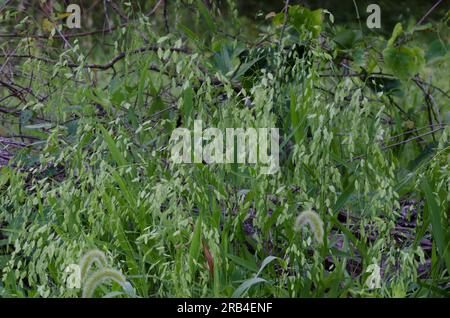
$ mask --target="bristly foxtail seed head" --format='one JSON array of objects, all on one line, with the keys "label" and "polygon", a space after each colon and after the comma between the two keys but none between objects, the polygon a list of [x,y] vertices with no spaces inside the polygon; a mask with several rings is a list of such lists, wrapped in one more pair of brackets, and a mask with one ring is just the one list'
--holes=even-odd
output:
[{"label": "bristly foxtail seed head", "polygon": [[324,236],[323,222],[319,215],[315,212],[311,210],[306,210],[299,215],[296,220],[294,229],[297,231],[301,231],[303,227],[308,223],[313,232],[316,240],[319,244],[323,244],[323,234]]},{"label": "bristly foxtail seed head", "polygon": [[94,262],[97,263],[98,267],[101,269],[105,267],[107,267],[107,259],[105,255],[102,251],[98,250],[91,250],[83,256],[80,262],[80,277],[82,282],[85,278],[90,269]]},{"label": "bristly foxtail seed head", "polygon": [[125,289],[129,289],[129,285],[126,280],[122,273],[116,270],[108,268],[103,268],[89,276],[83,288],[82,297],[85,298],[92,298],[95,291],[97,287],[105,281],[109,279],[114,281],[121,285]]}]

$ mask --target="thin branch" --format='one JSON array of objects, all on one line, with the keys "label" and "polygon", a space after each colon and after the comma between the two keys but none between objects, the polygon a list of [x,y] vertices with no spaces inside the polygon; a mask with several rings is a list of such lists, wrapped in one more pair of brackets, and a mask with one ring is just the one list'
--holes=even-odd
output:
[{"label": "thin branch", "polygon": [[[120,53],[114,57],[108,62],[104,64],[86,64],[82,66],[85,68],[98,69],[102,70],[106,70],[112,67],[119,61],[126,57],[128,55],[136,54],[141,53],[148,51],[157,51],[161,47],[154,45],[150,45],[152,46],[142,47],[134,50],[128,53],[124,52]],[[28,58],[33,59],[47,63],[51,64],[55,64],[57,62],[44,57],[42,57],[26,54],[14,54],[12,55],[8,55],[9,57],[22,58]],[[187,53],[189,52],[187,48],[177,48],[173,47],[167,49],[173,52],[180,52]],[[65,66],[72,68],[80,67],[80,64],[73,63],[69,63]],[[7,57],[4,55],[0,55],[0,57]]]},{"label": "thin branch", "polygon": [[405,144],[412,141],[419,139],[422,137],[432,134],[441,130],[444,129],[444,126],[442,126],[430,131],[425,133],[418,136],[412,137],[403,141],[402,141],[382,147],[382,150],[386,150],[391,148],[396,147],[400,145]]},{"label": "thin branch", "polygon": [[438,0],[428,11],[418,22],[416,25],[420,25],[428,16],[428,15],[432,13],[437,6],[442,2],[442,0]]},{"label": "thin branch", "polygon": [[[442,126],[433,130],[417,136],[392,144],[384,146],[380,149],[384,151],[410,142],[416,140],[420,139],[425,136],[432,134],[441,130],[445,128],[445,125]],[[347,161],[347,163],[350,163],[354,161],[359,160],[367,156],[365,155],[361,155],[352,158]],[[337,166],[341,166],[343,164],[341,164]]]},{"label": "thin branch", "polygon": [[[96,30],[83,32],[68,34],[63,34],[63,35],[66,39],[76,37],[81,37],[94,35],[99,34],[109,33],[119,28],[123,27],[127,25],[126,23],[98,30]],[[48,39],[50,35],[36,34],[15,34],[11,33],[13,34],[0,34],[0,38],[22,38],[26,37],[31,38],[35,38]],[[61,38],[61,34],[56,34],[52,37],[55,38]]]},{"label": "thin branch", "polygon": [[13,0],[6,0],[6,1],[0,8],[0,14],[4,9],[4,8]]},{"label": "thin branch", "polygon": [[[423,93],[424,95],[426,106],[427,104],[428,116],[429,123],[431,126],[431,130],[433,130],[434,126],[431,114],[432,113],[434,114],[435,118],[438,118],[438,123],[441,124],[440,118],[439,117],[441,116],[436,115],[436,111],[439,115],[439,110],[436,104],[436,110],[434,110],[434,106],[433,103],[434,99],[430,98],[430,94],[425,89],[420,82],[419,82],[414,79],[418,78],[416,76],[413,80]],[[435,137],[433,133],[433,140],[435,140]]]},{"label": "thin branch", "polygon": [[153,15],[164,1],[165,0],[159,0],[157,4],[156,4],[152,10],[145,14],[145,16],[148,16],[146,17]]}]

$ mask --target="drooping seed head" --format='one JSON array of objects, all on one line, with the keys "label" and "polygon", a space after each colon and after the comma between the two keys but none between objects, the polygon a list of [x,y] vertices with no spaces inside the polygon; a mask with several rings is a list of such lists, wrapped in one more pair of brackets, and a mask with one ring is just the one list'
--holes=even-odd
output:
[{"label": "drooping seed head", "polygon": [[126,290],[130,289],[129,284],[126,280],[122,273],[116,270],[108,268],[104,268],[97,271],[90,275],[83,287],[82,298],[92,298],[95,291],[98,286],[107,280],[112,280],[116,282],[122,286]]},{"label": "drooping seed head", "polygon": [[85,278],[91,267],[95,262],[100,269],[106,267],[107,267],[107,259],[105,255],[102,251],[98,250],[91,250],[83,256],[80,262],[80,277],[82,282]]},{"label": "drooping seed head", "polygon": [[319,244],[323,244],[323,234],[324,236],[323,222],[319,215],[315,212],[311,210],[307,210],[305,211],[304,211],[297,217],[294,228],[297,231],[301,231],[305,225],[309,225],[314,234],[314,236],[316,240]]}]

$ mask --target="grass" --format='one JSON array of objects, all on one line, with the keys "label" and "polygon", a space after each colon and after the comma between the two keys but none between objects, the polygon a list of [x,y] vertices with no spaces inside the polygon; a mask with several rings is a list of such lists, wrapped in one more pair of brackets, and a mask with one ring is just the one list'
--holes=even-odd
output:
[{"label": "grass", "polygon": [[[252,22],[260,35],[238,31],[248,20],[230,9],[207,8],[200,0],[188,6],[177,0],[170,11],[168,34],[162,12],[153,21],[143,16],[144,8],[122,6],[129,22],[101,38],[93,37],[68,38],[70,47],[59,37],[25,40],[13,39],[0,45],[10,56],[0,56],[2,66],[14,61],[15,76],[1,81],[0,134],[11,143],[0,140],[0,151],[8,152],[8,160],[0,169],[0,295],[4,297],[81,297],[83,288],[70,286],[82,257],[91,250],[101,250],[109,265],[100,265],[92,276],[107,270],[116,281],[90,282],[89,295],[103,297],[448,297],[450,260],[448,222],[449,182],[449,141],[448,16],[419,31],[404,22],[404,32],[391,37],[367,31],[363,37],[346,37],[353,25],[335,25],[325,18],[304,26],[301,21],[284,19],[282,10],[275,19]],[[175,164],[170,161],[169,137],[177,126],[192,129],[195,118],[222,130],[228,127],[280,128],[280,171],[272,175],[261,175],[256,164]],[[324,223],[322,231],[306,225],[296,232],[295,223],[300,213],[308,209],[319,220],[306,221],[307,225]],[[422,65],[403,65],[403,74],[387,73],[411,58],[423,59]],[[380,268],[379,288],[370,284],[375,269]],[[420,49],[395,50],[403,46],[424,48],[422,58]],[[388,62],[383,59],[384,48],[390,47]],[[124,293],[124,279],[132,285]],[[315,23],[320,23],[320,36],[316,33]],[[302,8],[302,14],[318,14]],[[18,44],[15,54],[9,49]]]}]

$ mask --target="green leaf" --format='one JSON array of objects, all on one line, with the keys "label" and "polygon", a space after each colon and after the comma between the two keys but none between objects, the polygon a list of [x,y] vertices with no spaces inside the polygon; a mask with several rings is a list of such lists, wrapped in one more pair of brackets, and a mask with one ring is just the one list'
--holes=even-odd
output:
[{"label": "green leaf", "polygon": [[337,43],[342,49],[350,49],[354,48],[358,41],[359,42],[362,38],[362,32],[359,30],[344,30],[336,35],[333,39],[333,41]]},{"label": "green leaf", "polygon": [[191,275],[193,275],[194,271],[194,267],[195,261],[197,261],[199,257],[200,253],[201,245],[202,220],[201,216],[199,216],[197,221],[195,227],[190,246],[189,251],[189,267]]},{"label": "green leaf", "polygon": [[132,194],[130,187],[126,184],[125,180],[118,174],[116,170],[111,170],[111,174],[119,186],[121,190],[123,195],[126,199],[130,207],[135,207],[136,205],[136,199]]},{"label": "green leaf", "polygon": [[24,126],[24,128],[29,129],[47,129],[52,127],[54,125],[50,123],[41,123],[39,124],[28,125]]},{"label": "green leaf", "polygon": [[264,279],[258,277],[254,277],[245,281],[236,289],[232,295],[232,298],[237,298],[241,297],[253,286],[260,283],[264,283],[268,282]]},{"label": "green leaf", "polygon": [[143,107],[144,105],[144,96],[145,96],[144,92],[146,80],[148,76],[148,60],[146,60],[142,67],[139,80],[137,94],[137,106],[139,107]]},{"label": "green leaf", "polygon": [[[306,122],[306,118],[305,113],[301,111],[304,109],[303,105],[298,103],[298,97],[296,91],[291,87],[290,94],[290,110],[291,128],[292,130],[289,137],[281,147],[282,150],[287,142],[293,135],[295,140],[296,144],[301,145],[303,140],[305,137]],[[302,103],[304,103],[309,100],[309,95],[305,94],[307,96],[301,96]]]},{"label": "green leaf", "polygon": [[403,33],[403,28],[401,23],[397,23],[394,28],[391,38],[388,40],[387,47],[391,47],[394,45],[395,41],[398,37],[400,35]]},{"label": "green leaf", "polygon": [[[323,20],[322,9],[312,10],[305,7],[298,5],[294,5],[289,7],[288,14],[288,18],[287,22],[294,27],[297,31],[301,33],[304,29],[312,33],[313,37],[317,37],[321,32]],[[284,22],[284,12],[280,12],[274,17],[273,22],[276,25],[281,26]]]},{"label": "green leaf", "polygon": [[0,168],[0,189],[8,182],[11,174],[11,171],[9,167],[5,166]]},{"label": "green leaf", "polygon": [[273,261],[280,258],[273,256],[267,256],[263,261],[260,267],[260,268],[254,277],[244,281],[234,292],[232,296],[234,298],[240,297],[242,296],[253,286],[260,283],[267,282],[266,280],[258,277],[267,265],[271,263]]},{"label": "green leaf", "polygon": [[112,105],[110,101],[102,90],[99,90],[94,88],[92,89],[87,89],[85,92],[86,97],[87,97],[92,101],[102,106],[106,111],[110,111]]},{"label": "green leaf", "polygon": [[255,275],[258,276],[259,276],[266,266],[273,261],[279,258],[274,256],[269,256],[267,257],[263,260],[263,261],[257,274]]},{"label": "green leaf", "polygon": [[227,254],[227,258],[231,259],[233,262],[253,272],[257,272],[258,269],[255,263],[251,261],[247,260],[231,254]]},{"label": "green leaf", "polygon": [[[165,106],[164,102],[160,96],[158,96],[154,98],[154,99],[149,110],[149,115],[151,115],[159,112],[163,110],[164,110]],[[163,118],[166,118],[167,114],[167,112],[165,113]]]},{"label": "green leaf", "polygon": [[447,250],[448,245],[446,242],[446,238],[445,233],[449,233],[446,228],[444,232],[444,225],[441,216],[441,211],[432,191],[428,180],[426,178],[422,184],[422,189],[425,194],[426,202],[426,206],[429,216],[432,228],[432,234],[437,246],[438,252],[444,259],[447,267],[447,271],[450,272],[450,255],[448,249]]},{"label": "green leaf", "polygon": [[194,42],[196,43],[200,42],[199,36],[190,29],[184,25],[180,23],[178,26],[185,35]]},{"label": "green leaf", "polygon": [[352,180],[344,191],[338,198],[333,208],[333,212],[336,213],[342,208],[354,192],[354,183]]},{"label": "green leaf", "polygon": [[346,235],[346,237],[354,243],[360,253],[363,257],[363,259],[367,259],[367,251],[365,245],[353,235],[353,233],[348,229],[338,220],[336,216],[332,215],[327,216],[331,222],[340,230]]},{"label": "green leaf", "polygon": [[414,32],[419,31],[428,30],[432,28],[433,27],[432,23],[425,23],[427,24],[416,25],[413,30]]},{"label": "green leaf", "polygon": [[187,126],[189,126],[190,125],[191,117],[193,106],[193,97],[194,93],[191,87],[190,86],[183,91],[182,100],[183,101],[182,106],[182,112],[184,117],[184,121]]},{"label": "green leaf", "polygon": [[215,31],[216,29],[214,22],[212,18],[208,9],[201,0],[197,0],[197,6],[199,10],[200,13],[205,20],[206,23],[208,27],[211,31]]},{"label": "green leaf", "polygon": [[412,48],[401,46],[403,47],[392,47],[388,46],[383,52],[383,55],[385,64],[390,71],[396,76],[401,79],[405,80],[410,78],[421,71],[425,62],[424,53],[421,49],[416,47]]},{"label": "green leaf", "polygon": [[126,165],[126,161],[124,157],[122,155],[119,149],[113,139],[108,132],[103,126],[99,126],[102,133],[104,139],[107,144],[107,145],[112,157],[116,163],[116,164],[120,166],[124,166]]},{"label": "green leaf", "polygon": [[234,76],[234,79],[238,79],[248,71],[254,64],[260,60],[262,59],[260,58],[256,58],[254,59],[249,61],[243,64],[239,67],[239,69]]},{"label": "green leaf", "polygon": [[[446,44],[441,41],[440,39],[436,39],[429,44],[428,49],[426,52],[426,58],[427,62],[429,62],[445,56],[449,52],[450,44]],[[448,62],[448,57],[447,60]]]}]

